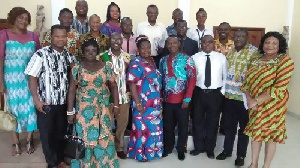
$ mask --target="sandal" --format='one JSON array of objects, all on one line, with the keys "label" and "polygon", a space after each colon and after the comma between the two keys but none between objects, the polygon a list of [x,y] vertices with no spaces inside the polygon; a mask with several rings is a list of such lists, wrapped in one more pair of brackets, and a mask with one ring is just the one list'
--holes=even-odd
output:
[{"label": "sandal", "polygon": [[19,143],[13,144],[12,145],[12,156],[20,155],[22,153],[20,145],[20,141]]},{"label": "sandal", "polygon": [[35,150],[33,140],[29,140],[31,141],[27,141],[27,153],[30,154],[34,153]]}]

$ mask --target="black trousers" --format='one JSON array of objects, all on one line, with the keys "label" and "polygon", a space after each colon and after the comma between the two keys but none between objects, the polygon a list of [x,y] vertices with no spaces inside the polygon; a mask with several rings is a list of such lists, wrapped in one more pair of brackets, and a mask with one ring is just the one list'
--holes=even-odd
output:
[{"label": "black trousers", "polygon": [[213,152],[216,145],[217,135],[218,128],[219,124],[220,113],[222,100],[222,94],[219,89],[211,90],[204,90],[197,86],[196,86],[194,90],[192,99],[193,105],[192,111],[193,115],[192,121],[193,127],[193,133],[194,149],[201,151]]},{"label": "black trousers", "polygon": [[237,127],[239,123],[237,150],[237,156],[240,157],[246,157],[248,142],[249,144],[249,137],[243,133],[246,126],[248,122],[248,111],[245,109],[244,104],[242,101],[240,101],[229,99],[226,98],[225,101],[223,114],[224,116],[224,128],[225,134],[224,147],[224,151],[228,154],[232,154],[235,138],[237,131]]},{"label": "black trousers", "polygon": [[224,131],[224,119],[223,115],[225,100],[225,96],[222,96],[222,100],[221,111],[220,118],[219,129]]},{"label": "black trousers", "polygon": [[65,144],[64,137],[65,133],[66,135],[67,121],[67,113],[66,115],[67,106],[65,105],[50,105],[51,109],[52,110],[48,113],[44,114],[44,113],[38,111],[37,114],[37,122],[40,134],[40,137],[43,151],[48,167],[52,167],[57,166],[60,162],[64,161],[64,155],[63,153]]},{"label": "black trousers", "polygon": [[169,103],[164,103],[163,106],[163,130],[164,140],[163,138],[165,152],[172,152],[173,149],[175,144],[175,135],[174,130],[176,125],[177,125],[178,131],[178,135],[177,144],[176,148],[178,152],[184,152],[187,141],[188,135],[188,125],[189,117],[188,108],[182,109],[182,103],[175,104]]}]

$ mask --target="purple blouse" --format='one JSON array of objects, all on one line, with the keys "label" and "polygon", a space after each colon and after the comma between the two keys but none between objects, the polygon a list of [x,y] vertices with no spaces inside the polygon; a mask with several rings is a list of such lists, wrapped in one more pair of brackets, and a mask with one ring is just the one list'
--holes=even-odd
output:
[{"label": "purple blouse", "polygon": [[6,41],[18,41],[20,43],[24,44],[28,42],[33,41],[36,43],[36,50],[40,49],[41,47],[40,43],[39,38],[34,32],[28,31],[27,30],[27,34],[18,34],[14,33],[10,30],[9,29],[5,29],[0,31],[0,58],[4,58],[5,57],[5,53],[6,47],[5,48]]},{"label": "purple blouse", "polygon": [[103,23],[101,27],[100,26],[100,31],[104,34],[110,36],[111,36],[112,33],[117,32],[121,34],[122,31],[120,27],[115,25],[110,21],[108,22]]}]

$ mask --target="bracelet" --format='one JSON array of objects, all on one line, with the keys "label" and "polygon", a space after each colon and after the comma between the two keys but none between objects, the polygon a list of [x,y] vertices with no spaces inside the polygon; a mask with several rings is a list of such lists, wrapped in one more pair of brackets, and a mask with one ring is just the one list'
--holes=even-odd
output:
[{"label": "bracelet", "polygon": [[67,111],[67,115],[70,116],[70,115],[74,115],[76,113],[73,111]]},{"label": "bracelet", "polygon": [[142,104],[141,103],[137,103],[136,106],[142,106]]},{"label": "bracelet", "polygon": [[119,108],[121,107],[114,105],[116,106],[112,106],[115,108]]}]

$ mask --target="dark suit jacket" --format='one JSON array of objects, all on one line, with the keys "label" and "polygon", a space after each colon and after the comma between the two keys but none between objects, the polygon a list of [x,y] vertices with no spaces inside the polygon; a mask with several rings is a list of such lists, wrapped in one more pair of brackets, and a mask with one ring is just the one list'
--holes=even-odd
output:
[{"label": "dark suit jacket", "polygon": [[[183,52],[188,55],[191,56],[197,53],[198,53],[198,42],[187,37],[186,38],[184,42],[183,51]],[[166,45],[164,46],[166,47],[164,47],[162,55],[164,56],[169,54],[169,52]]]}]

